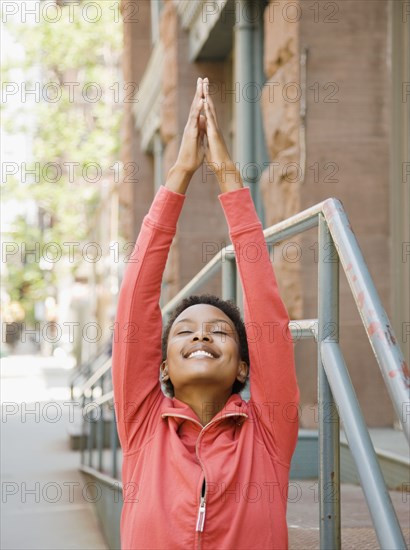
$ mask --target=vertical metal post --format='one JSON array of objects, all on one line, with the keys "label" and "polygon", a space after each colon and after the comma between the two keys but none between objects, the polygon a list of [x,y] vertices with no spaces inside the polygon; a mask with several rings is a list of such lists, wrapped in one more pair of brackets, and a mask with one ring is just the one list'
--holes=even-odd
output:
[{"label": "vertical metal post", "polygon": [[[93,468],[93,451],[95,444],[95,412],[94,407],[90,412],[88,418],[89,423],[88,440],[88,466]],[[93,392],[91,395],[91,402],[93,399]],[[93,390],[95,388],[92,388],[92,392]]]},{"label": "vertical metal post", "polygon": [[381,549],[402,550],[406,548],[406,544],[380,468],[374,448],[368,431],[342,354],[338,344],[327,339],[321,346],[322,359],[327,373],[328,379],[338,403],[341,416],[351,452],[356,465],[362,487]]},{"label": "vertical metal post", "polygon": [[[105,435],[104,414],[103,405],[99,405],[98,409],[97,426],[97,432],[96,434],[98,454],[98,470],[102,472],[103,466],[103,452]],[[104,391],[104,375],[101,375],[100,381],[101,395],[103,395]]]},{"label": "vertical metal post", "polygon": [[111,427],[110,432],[111,438],[112,460],[112,477],[115,478],[117,477],[117,456],[118,440],[116,422],[116,417],[114,408],[113,406],[112,412]]},{"label": "vertical metal post", "polygon": [[80,444],[80,455],[81,457],[80,462],[83,466],[85,463],[85,450],[86,428],[84,411],[85,403],[86,400],[84,394],[82,394],[81,399],[81,405],[82,419],[81,423]]},{"label": "vertical metal post", "polygon": [[235,140],[235,156],[240,162],[240,170],[244,184],[249,187],[259,218],[263,220],[263,211],[258,188],[257,174],[258,170],[255,170],[256,150],[255,132],[256,122],[255,112],[257,105],[254,101],[250,101],[247,96],[255,82],[255,57],[254,52],[257,15],[261,5],[251,0],[239,0],[235,2],[236,11],[235,18],[236,23],[234,29],[234,52],[235,110],[236,129]]},{"label": "vertical metal post", "polygon": [[103,406],[99,406],[98,411],[99,416],[96,424],[97,432],[96,434],[98,454],[98,470],[102,472],[103,464],[103,456],[104,436],[105,428],[104,423]]},{"label": "vertical metal post", "polygon": [[225,254],[222,259],[222,298],[225,300],[230,300],[236,303],[236,281],[237,277],[235,257],[234,254]]},{"label": "vertical metal post", "polygon": [[324,217],[320,213],[319,218],[319,254],[318,277],[318,403],[319,425],[319,502],[320,524],[320,548],[328,550],[337,550],[341,548],[340,513],[340,449],[339,418],[336,406],[326,375],[322,361],[320,346],[320,342],[327,339],[338,341],[339,337],[339,259]]}]

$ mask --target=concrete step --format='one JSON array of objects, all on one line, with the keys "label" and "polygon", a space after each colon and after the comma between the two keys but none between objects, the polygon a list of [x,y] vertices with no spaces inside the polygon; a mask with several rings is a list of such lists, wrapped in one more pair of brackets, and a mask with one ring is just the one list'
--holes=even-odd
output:
[{"label": "concrete step", "polygon": [[[380,548],[375,533],[373,529],[355,527],[357,528],[343,528],[341,535],[341,546],[343,550],[375,550]],[[319,533],[318,529],[301,529],[289,528],[289,550],[317,550],[320,548]],[[408,541],[408,532],[407,539]]]},{"label": "concrete step", "polygon": [[[410,459],[407,441],[402,431],[388,428],[371,428],[369,432],[387,487],[393,490],[410,490]],[[312,479],[318,477],[318,430],[300,429],[298,443],[292,461],[290,475],[291,479]],[[356,467],[345,436],[341,431],[340,438],[340,450],[341,482],[359,484],[359,479]]]},{"label": "concrete step", "polygon": [[[401,430],[387,429],[371,429],[369,432],[386,485],[389,489],[398,490],[410,491],[410,451],[404,434]],[[340,452],[341,470],[341,482],[359,484],[359,478],[355,464],[345,436],[342,432],[341,437],[341,448]]]},{"label": "concrete step", "polygon": [[[308,481],[304,480],[292,480],[290,486],[287,517],[289,530],[289,549],[294,550],[320,549],[319,536],[319,518],[318,487],[317,480]],[[380,548],[363,493],[360,487],[350,484],[341,484],[341,533],[343,550],[362,550],[369,549],[374,550]],[[410,493],[399,491],[390,491],[390,495],[407,544],[410,547]]]}]

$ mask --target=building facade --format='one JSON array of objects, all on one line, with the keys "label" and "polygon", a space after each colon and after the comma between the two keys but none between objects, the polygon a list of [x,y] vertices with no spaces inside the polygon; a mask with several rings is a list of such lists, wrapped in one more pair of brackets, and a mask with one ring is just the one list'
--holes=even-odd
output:
[{"label": "building facade", "polygon": [[[276,1],[222,0],[217,2],[165,0],[145,1],[122,0],[121,9],[124,25],[124,80],[136,89],[134,101],[124,103],[125,112],[122,139],[123,179],[119,188],[119,231],[125,242],[133,242],[154,195],[176,158],[198,76],[208,76],[221,128],[244,181],[248,185],[265,228],[332,196],[341,200],[347,212],[376,287],[408,362],[410,343],[410,251],[409,220],[410,216],[409,111],[410,98],[409,49],[410,3],[399,0]],[[219,190],[215,179],[204,166],[193,178],[169,258],[163,283],[162,304],[167,303],[211,258],[219,249],[229,243],[227,228],[217,197]],[[366,419],[370,426],[391,426],[396,422],[390,400],[346,280],[341,272],[340,343]],[[317,317],[317,231],[312,230],[272,248],[272,257],[282,294],[292,319]],[[301,426],[316,427],[317,354],[314,342],[299,341],[295,344],[298,378],[301,389]],[[220,280],[214,279],[203,290],[220,293]]]}]

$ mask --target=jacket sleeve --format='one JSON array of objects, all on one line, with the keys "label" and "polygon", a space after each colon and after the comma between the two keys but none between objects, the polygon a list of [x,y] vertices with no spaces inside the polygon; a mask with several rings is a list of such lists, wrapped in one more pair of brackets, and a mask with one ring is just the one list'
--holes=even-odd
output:
[{"label": "jacket sleeve", "polygon": [[114,401],[119,439],[124,452],[136,449],[154,432],[156,414],[164,397],[159,380],[159,369],[162,358],[161,350],[162,320],[159,302],[163,273],[171,244],[176,231],[176,224],[184,202],[185,196],[161,186],[156,195],[148,213],[144,218],[139,235],[125,271],[119,294],[115,323],[113,343],[112,369]]},{"label": "jacket sleeve", "polygon": [[251,398],[249,403],[253,417],[259,419],[268,450],[289,465],[297,441],[299,390],[296,379],[292,338],[288,328],[289,316],[280,295],[265,241],[261,224],[254,207],[249,188],[246,187],[219,195],[228,225],[231,239],[235,249],[236,261],[243,289],[244,317],[247,335],[250,359],[250,386]]}]

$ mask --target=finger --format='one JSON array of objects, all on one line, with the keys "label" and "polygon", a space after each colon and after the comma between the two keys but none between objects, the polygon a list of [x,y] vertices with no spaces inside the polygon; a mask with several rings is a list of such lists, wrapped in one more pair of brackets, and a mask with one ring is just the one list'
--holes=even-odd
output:
[{"label": "finger", "polygon": [[203,84],[204,98],[206,99],[207,96],[209,92],[209,81],[208,77],[205,77],[203,80]]},{"label": "finger", "polygon": [[204,104],[206,119],[207,127],[208,127],[217,132],[217,126],[215,118],[211,108],[210,104],[207,100]]},{"label": "finger", "polygon": [[212,113],[215,120],[215,124],[217,121],[217,117],[215,107],[211,96],[209,93],[209,80],[207,77],[204,79],[204,83],[205,99],[205,103],[208,103],[210,107]]},{"label": "finger", "polygon": [[199,118],[201,111],[203,108],[203,98],[197,98],[196,103],[196,104],[192,106],[189,116],[188,123],[189,125],[193,125],[194,127],[198,127],[199,122]]},{"label": "finger", "polygon": [[201,78],[198,78],[197,81],[195,94],[191,105],[191,111],[196,109],[197,104],[199,99],[202,98],[203,94],[203,82]]},{"label": "finger", "polygon": [[197,81],[196,94],[198,97],[202,97],[204,96],[203,91],[203,79],[200,77],[198,77]]},{"label": "finger", "polygon": [[205,116],[201,114],[199,116],[199,127],[200,131],[205,132],[206,132],[206,116]]}]

